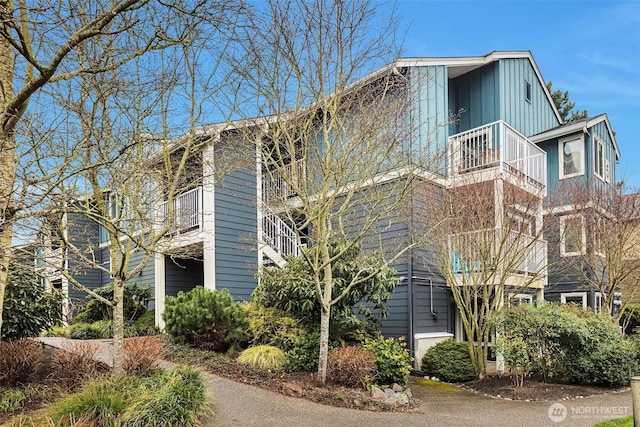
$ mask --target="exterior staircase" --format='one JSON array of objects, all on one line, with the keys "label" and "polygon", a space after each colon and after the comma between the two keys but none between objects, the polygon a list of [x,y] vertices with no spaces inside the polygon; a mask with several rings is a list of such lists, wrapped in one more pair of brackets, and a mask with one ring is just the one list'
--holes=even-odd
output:
[{"label": "exterior staircase", "polygon": [[267,259],[265,261],[265,265],[274,264],[281,268],[286,264],[286,258],[290,256],[296,256],[300,255],[300,249],[293,228],[263,202],[263,215],[262,250]]}]

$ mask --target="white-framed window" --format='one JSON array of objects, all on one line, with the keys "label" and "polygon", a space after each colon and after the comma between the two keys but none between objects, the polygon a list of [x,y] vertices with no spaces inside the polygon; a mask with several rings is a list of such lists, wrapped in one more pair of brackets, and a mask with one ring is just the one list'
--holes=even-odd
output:
[{"label": "white-framed window", "polygon": [[530,103],[531,103],[532,97],[532,86],[530,82],[526,80],[525,81],[525,100]]},{"label": "white-framed window", "polygon": [[594,145],[593,143],[594,155],[593,157],[594,161],[594,172],[597,177],[604,181],[606,176],[605,163],[605,154],[604,145],[601,139],[596,135],[594,137]]},{"label": "white-framed window", "polygon": [[586,233],[583,214],[576,214],[574,215],[568,215],[560,217],[560,250],[561,256],[574,256],[583,254],[586,246]]},{"label": "white-framed window", "polygon": [[584,140],[582,135],[561,139],[559,142],[558,153],[559,151],[559,179],[563,179],[583,175],[585,170],[585,163]]},{"label": "white-framed window", "polygon": [[109,216],[111,219],[115,219],[118,217],[119,211],[118,202],[119,204],[119,198],[117,193],[113,192],[110,192],[108,198],[108,204]]},{"label": "white-framed window", "polygon": [[511,303],[511,305],[517,306],[525,304],[533,304],[533,295],[529,294],[526,294],[520,293],[518,294],[512,295],[510,299]]},{"label": "white-framed window", "polygon": [[595,312],[599,313],[602,311],[603,305],[603,296],[601,292],[596,292],[594,295],[594,308]]},{"label": "white-framed window", "polygon": [[584,308],[588,307],[587,306],[587,292],[572,292],[568,293],[561,293],[561,304],[576,304]]}]

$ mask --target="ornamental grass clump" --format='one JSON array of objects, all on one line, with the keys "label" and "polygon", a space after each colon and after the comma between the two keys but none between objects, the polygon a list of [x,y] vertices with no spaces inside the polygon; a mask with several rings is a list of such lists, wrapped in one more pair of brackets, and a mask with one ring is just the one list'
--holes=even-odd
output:
[{"label": "ornamental grass clump", "polygon": [[251,366],[263,370],[281,370],[287,358],[284,352],[277,347],[268,345],[258,345],[260,346],[251,347],[241,352],[237,359],[238,362],[242,364]]}]

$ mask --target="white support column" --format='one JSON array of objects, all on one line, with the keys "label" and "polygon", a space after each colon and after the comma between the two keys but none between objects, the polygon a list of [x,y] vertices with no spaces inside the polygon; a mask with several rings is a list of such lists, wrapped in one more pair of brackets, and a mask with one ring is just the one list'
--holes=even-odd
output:
[{"label": "white support column", "polygon": [[255,151],[256,161],[256,184],[257,228],[256,227],[257,234],[256,239],[258,260],[257,261],[258,269],[262,268],[263,258],[263,213],[263,200],[262,163],[260,134],[256,139],[256,147]]},{"label": "white support column", "polygon": [[215,247],[215,181],[214,148],[214,144],[219,141],[219,137],[214,139],[203,148],[203,169],[202,216],[203,244],[203,260],[204,288],[213,290],[216,290]]},{"label": "white support column", "polygon": [[165,255],[161,253],[156,253],[154,257],[155,294],[155,323],[161,330],[164,329],[164,322],[162,316],[164,311],[165,305],[166,286],[165,281]]}]

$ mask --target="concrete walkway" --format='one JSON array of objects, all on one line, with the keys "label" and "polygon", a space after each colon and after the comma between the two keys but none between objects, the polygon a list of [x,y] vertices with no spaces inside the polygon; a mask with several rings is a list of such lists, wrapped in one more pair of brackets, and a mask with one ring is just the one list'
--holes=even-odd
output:
[{"label": "concrete walkway", "polygon": [[[506,426],[538,427],[543,426],[592,426],[596,423],[608,419],[632,415],[631,395],[629,391],[559,402],[552,407],[553,402],[532,402],[510,401],[485,397],[466,391],[456,393],[439,391],[429,388],[412,389],[422,404],[412,413],[385,413],[356,410],[327,406],[238,383],[215,375],[206,374],[206,382],[213,399],[215,415],[205,422],[205,427],[248,426],[275,426],[334,427],[351,426],[376,427],[405,426],[409,427]],[[107,340],[93,341],[102,346],[101,360],[108,361],[110,346]],[[59,338],[41,338],[44,343],[62,348],[67,340]],[[558,422],[554,422],[549,415],[550,409],[552,414]]]}]

